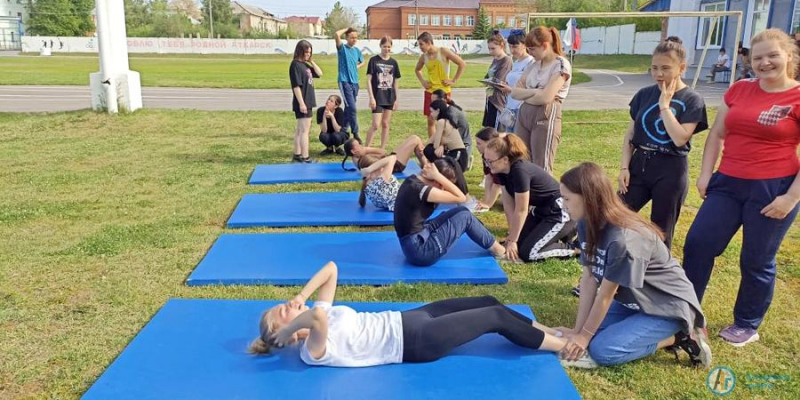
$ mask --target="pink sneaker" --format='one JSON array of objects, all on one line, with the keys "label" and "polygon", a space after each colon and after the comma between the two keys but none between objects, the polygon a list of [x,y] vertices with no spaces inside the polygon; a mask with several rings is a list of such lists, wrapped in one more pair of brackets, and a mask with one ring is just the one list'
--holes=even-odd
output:
[{"label": "pink sneaker", "polygon": [[736,347],[742,347],[749,343],[757,341],[760,339],[757,330],[750,328],[743,328],[733,324],[720,331],[719,336],[729,344]]}]

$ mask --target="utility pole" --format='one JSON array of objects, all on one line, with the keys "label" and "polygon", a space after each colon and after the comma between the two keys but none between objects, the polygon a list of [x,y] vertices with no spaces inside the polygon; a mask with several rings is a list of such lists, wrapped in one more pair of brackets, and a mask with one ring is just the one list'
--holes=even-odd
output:
[{"label": "utility pole", "polygon": [[415,8],[415,39],[419,37],[419,21],[418,4],[418,0],[414,0]]},{"label": "utility pole", "polygon": [[208,5],[209,3],[209,8],[210,28],[210,34],[212,40],[214,38],[213,23],[213,0],[209,0]]}]

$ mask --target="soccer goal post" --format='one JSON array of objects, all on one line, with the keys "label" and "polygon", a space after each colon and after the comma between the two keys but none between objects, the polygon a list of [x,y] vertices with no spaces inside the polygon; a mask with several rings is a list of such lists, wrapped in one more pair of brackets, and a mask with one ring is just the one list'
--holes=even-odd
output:
[{"label": "soccer goal post", "polygon": [[529,29],[533,20],[540,18],[649,18],[657,17],[668,18],[690,17],[697,18],[710,18],[710,23],[707,35],[705,39],[703,49],[695,73],[692,83],[692,88],[695,88],[699,79],[705,59],[717,21],[721,17],[736,17],[736,31],[733,50],[731,60],[730,79],[729,86],[735,82],[737,64],[738,50],[743,24],[743,11],[721,11],[717,12],[689,11],[677,11],[673,12],[578,12],[574,13],[564,12],[554,12],[528,13],[526,29]]}]

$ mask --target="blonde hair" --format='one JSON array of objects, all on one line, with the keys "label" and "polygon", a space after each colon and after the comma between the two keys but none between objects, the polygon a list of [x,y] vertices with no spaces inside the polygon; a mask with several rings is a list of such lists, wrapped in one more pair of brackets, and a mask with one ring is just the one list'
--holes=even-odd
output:
[{"label": "blonde hair", "polygon": [[253,341],[251,343],[248,348],[248,352],[252,354],[269,354],[274,342],[269,337],[277,330],[276,321],[273,321],[271,315],[272,307],[263,313],[259,323],[260,336]]},{"label": "blonde hair", "polygon": [[754,36],[751,40],[751,54],[752,52],[752,48],[758,43],[772,40],[777,42],[781,49],[787,53],[789,60],[787,61],[786,72],[787,76],[791,79],[794,80],[798,69],[798,63],[800,63],[800,54],[798,54],[798,50],[797,43],[786,33],[779,29],[771,28],[763,31]]}]

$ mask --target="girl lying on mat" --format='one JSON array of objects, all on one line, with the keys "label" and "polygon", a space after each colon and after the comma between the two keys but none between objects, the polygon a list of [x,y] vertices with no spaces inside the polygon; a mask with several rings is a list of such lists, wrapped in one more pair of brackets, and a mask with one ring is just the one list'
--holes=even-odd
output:
[{"label": "girl lying on mat", "polygon": [[[337,266],[330,262],[313,276],[297,296],[287,302],[273,307],[264,312],[260,321],[260,335],[250,346],[250,353],[265,354],[273,347],[281,347],[301,341],[300,357],[306,364],[342,367],[361,367],[408,362],[430,362],[447,355],[450,351],[487,333],[498,333],[517,345],[528,348],[555,352],[560,350],[567,344],[564,339],[554,336],[555,331],[539,324],[505,306],[492,296],[447,299],[431,303],[409,311],[358,312],[346,306],[332,306],[337,286]],[[312,309],[305,305],[306,300],[318,290],[317,300]]]},{"label": "girl lying on mat", "polygon": [[505,257],[505,249],[473,214],[465,206],[457,206],[428,221],[438,204],[460,204],[466,201],[466,182],[459,163],[447,156],[426,165],[421,173],[405,180],[399,190],[396,198],[394,214],[394,226],[403,252],[407,260],[412,264],[420,266],[428,266],[433,264],[447,253],[448,249],[465,233],[477,244],[489,251],[497,257]]},{"label": "girl lying on mat", "polygon": [[421,166],[424,166],[427,162],[422,152],[422,142],[419,137],[412,135],[396,148],[390,155],[386,155],[383,149],[363,146],[358,139],[352,139],[346,142],[344,146],[346,156],[342,163],[342,168],[346,169],[344,165],[348,157],[353,157],[353,162],[363,175],[362,185],[359,200],[360,207],[365,207],[367,197],[376,207],[393,211],[400,184],[392,174],[404,171],[412,155],[416,155]]}]

